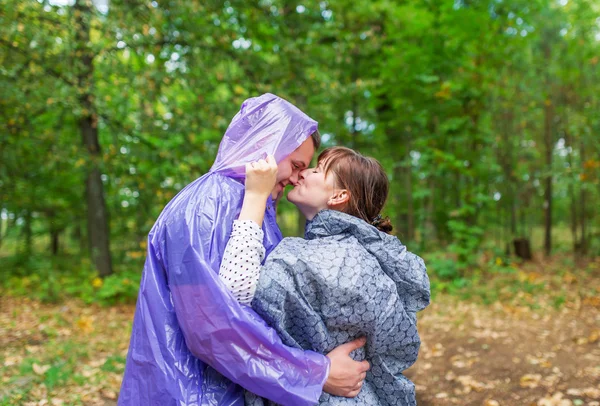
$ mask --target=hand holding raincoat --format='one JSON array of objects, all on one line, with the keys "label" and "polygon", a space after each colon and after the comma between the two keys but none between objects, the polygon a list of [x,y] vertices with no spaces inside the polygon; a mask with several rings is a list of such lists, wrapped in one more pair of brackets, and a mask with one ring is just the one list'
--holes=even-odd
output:
[{"label": "hand holding raincoat", "polygon": [[[247,100],[232,121],[221,143],[216,160],[210,172],[185,187],[164,209],[149,234],[147,256],[139,292],[130,345],[118,405],[243,405],[243,391],[236,383],[254,393],[285,405],[308,405],[317,403],[329,371],[329,361],[324,355],[285,346],[277,334],[251,308],[239,304],[220,281],[218,275],[219,266],[233,223],[240,211],[244,192],[243,178],[245,164],[273,154],[278,162],[290,154],[317,129],[317,123],[288,102],[271,94]],[[276,222],[273,202],[269,199],[263,227],[267,254],[279,243],[282,237]]]}]

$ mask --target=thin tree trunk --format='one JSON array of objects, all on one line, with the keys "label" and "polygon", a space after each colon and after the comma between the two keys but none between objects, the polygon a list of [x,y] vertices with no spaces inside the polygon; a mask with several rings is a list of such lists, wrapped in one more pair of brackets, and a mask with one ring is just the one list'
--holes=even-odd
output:
[{"label": "thin tree trunk", "polygon": [[59,246],[59,239],[60,231],[58,227],[56,218],[55,213],[53,209],[48,209],[46,212],[49,222],[50,245],[49,247],[52,255],[55,256],[58,254]]},{"label": "thin tree trunk", "polygon": [[414,204],[413,199],[412,176],[412,169],[410,151],[411,153],[411,147],[410,134],[407,134],[406,150],[407,168],[405,176],[405,185],[407,201],[406,200],[407,210],[407,229],[408,233],[407,237],[409,241],[414,241],[415,237],[415,227]]},{"label": "thin tree trunk", "polygon": [[298,208],[297,211],[298,215],[297,222],[297,231],[298,229],[297,235],[301,237],[304,237],[304,233],[306,225],[306,218],[303,214]]},{"label": "thin tree trunk", "polygon": [[397,211],[394,227],[398,235],[403,241],[409,239],[408,224],[408,218],[406,210],[406,206],[407,196],[405,188],[402,185],[404,182],[406,175],[406,169],[403,162],[398,162],[394,168],[394,179],[397,180],[397,184],[394,195],[398,212]]},{"label": "thin tree trunk", "polygon": [[548,172],[545,183],[544,199],[545,221],[545,228],[544,251],[546,256],[550,256],[552,244],[552,185],[553,177],[551,172],[552,168],[553,143],[552,140],[552,106],[550,100],[547,100],[545,104],[544,113],[544,131],[545,153],[545,160],[546,168]]},{"label": "thin tree trunk", "polygon": [[59,240],[60,232],[57,230],[52,230],[51,233],[51,251],[53,256],[57,256],[59,249]]},{"label": "thin tree trunk", "polygon": [[[3,237],[3,228],[4,220],[2,219],[3,207],[0,207],[0,248],[2,247]],[[8,217],[6,220],[7,225],[8,227]]]},{"label": "thin tree trunk", "polygon": [[90,20],[92,13],[91,0],[78,0],[75,5],[76,34],[79,59],[78,83],[80,91],[79,101],[83,110],[79,120],[79,126],[83,143],[90,154],[88,170],[86,181],[86,198],[87,202],[88,234],[91,257],[96,269],[101,276],[106,276],[112,274],[112,266],[109,245],[109,236],[108,215],[105,203],[99,163],[101,158],[97,124],[97,115],[94,108],[93,97],[93,54],[88,45],[90,37]]},{"label": "thin tree trunk", "polygon": [[[580,189],[580,225],[581,235],[579,243],[580,252],[584,256],[587,252],[587,245],[586,222],[586,207],[587,193],[583,184]],[[583,138],[580,143],[580,158],[582,163],[585,162],[585,150]]]},{"label": "thin tree trunk", "polygon": [[32,216],[31,211],[27,210],[25,215],[24,224],[25,246],[25,252],[28,254],[32,252]]},{"label": "thin tree trunk", "polygon": [[[544,197],[545,223],[545,228],[544,251],[546,256],[550,256],[552,248],[552,183],[553,179],[552,170],[553,144],[552,127],[553,113],[552,86],[550,82],[549,72],[545,73],[545,87],[548,91],[544,104],[544,132],[545,154],[545,160],[547,175],[546,174]],[[550,45],[546,42],[543,49],[546,64],[550,65],[551,60],[551,52]]]},{"label": "thin tree trunk", "polygon": [[569,169],[572,175],[568,187],[568,194],[570,202],[570,225],[573,242],[573,254],[577,256],[578,250],[578,234],[577,236],[578,229],[577,206],[577,200],[575,194],[574,187],[575,177],[574,177],[572,153],[574,149],[573,146],[573,139],[568,128],[568,119],[565,114],[565,126],[566,128],[565,133],[566,143],[571,149],[568,154],[567,160],[569,165]]}]

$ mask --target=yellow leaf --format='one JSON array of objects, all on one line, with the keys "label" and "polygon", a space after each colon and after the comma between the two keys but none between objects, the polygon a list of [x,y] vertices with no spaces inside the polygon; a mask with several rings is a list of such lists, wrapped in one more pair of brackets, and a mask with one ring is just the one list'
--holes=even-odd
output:
[{"label": "yellow leaf", "polygon": [[94,330],[92,318],[87,316],[83,316],[79,319],[78,319],[76,323],[79,328],[85,333],[89,333],[93,331]]},{"label": "yellow leaf", "polygon": [[526,374],[520,378],[520,386],[524,388],[537,388],[541,380],[541,375],[539,374]]},{"label": "yellow leaf", "polygon": [[103,284],[103,282],[101,278],[96,277],[92,282],[92,286],[96,288],[100,288]]},{"label": "yellow leaf", "polygon": [[502,259],[499,257],[497,257],[495,263],[496,261],[496,265],[498,266],[501,266],[503,263]]},{"label": "yellow leaf", "polygon": [[233,90],[235,94],[240,95],[244,93],[244,88],[239,85],[235,85]]},{"label": "yellow leaf", "polygon": [[36,363],[35,362],[32,366],[34,373],[38,375],[43,375],[49,368],[50,370],[50,365],[45,365],[41,366]]}]

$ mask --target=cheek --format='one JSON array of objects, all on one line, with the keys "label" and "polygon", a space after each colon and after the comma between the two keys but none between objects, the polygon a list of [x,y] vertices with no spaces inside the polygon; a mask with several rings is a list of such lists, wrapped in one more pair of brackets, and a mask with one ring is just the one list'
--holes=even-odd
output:
[{"label": "cheek", "polygon": [[289,179],[292,174],[292,171],[290,167],[286,167],[284,168],[278,168],[277,179],[277,181],[278,183],[283,181],[284,180]]}]

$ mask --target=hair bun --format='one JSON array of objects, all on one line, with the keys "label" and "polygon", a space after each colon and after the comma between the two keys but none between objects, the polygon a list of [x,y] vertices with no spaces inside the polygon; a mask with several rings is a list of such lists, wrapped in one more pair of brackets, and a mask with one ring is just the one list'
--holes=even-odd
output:
[{"label": "hair bun", "polygon": [[393,229],[393,227],[391,221],[388,216],[384,218],[380,215],[379,215],[370,223],[379,230],[386,233],[390,234]]}]

